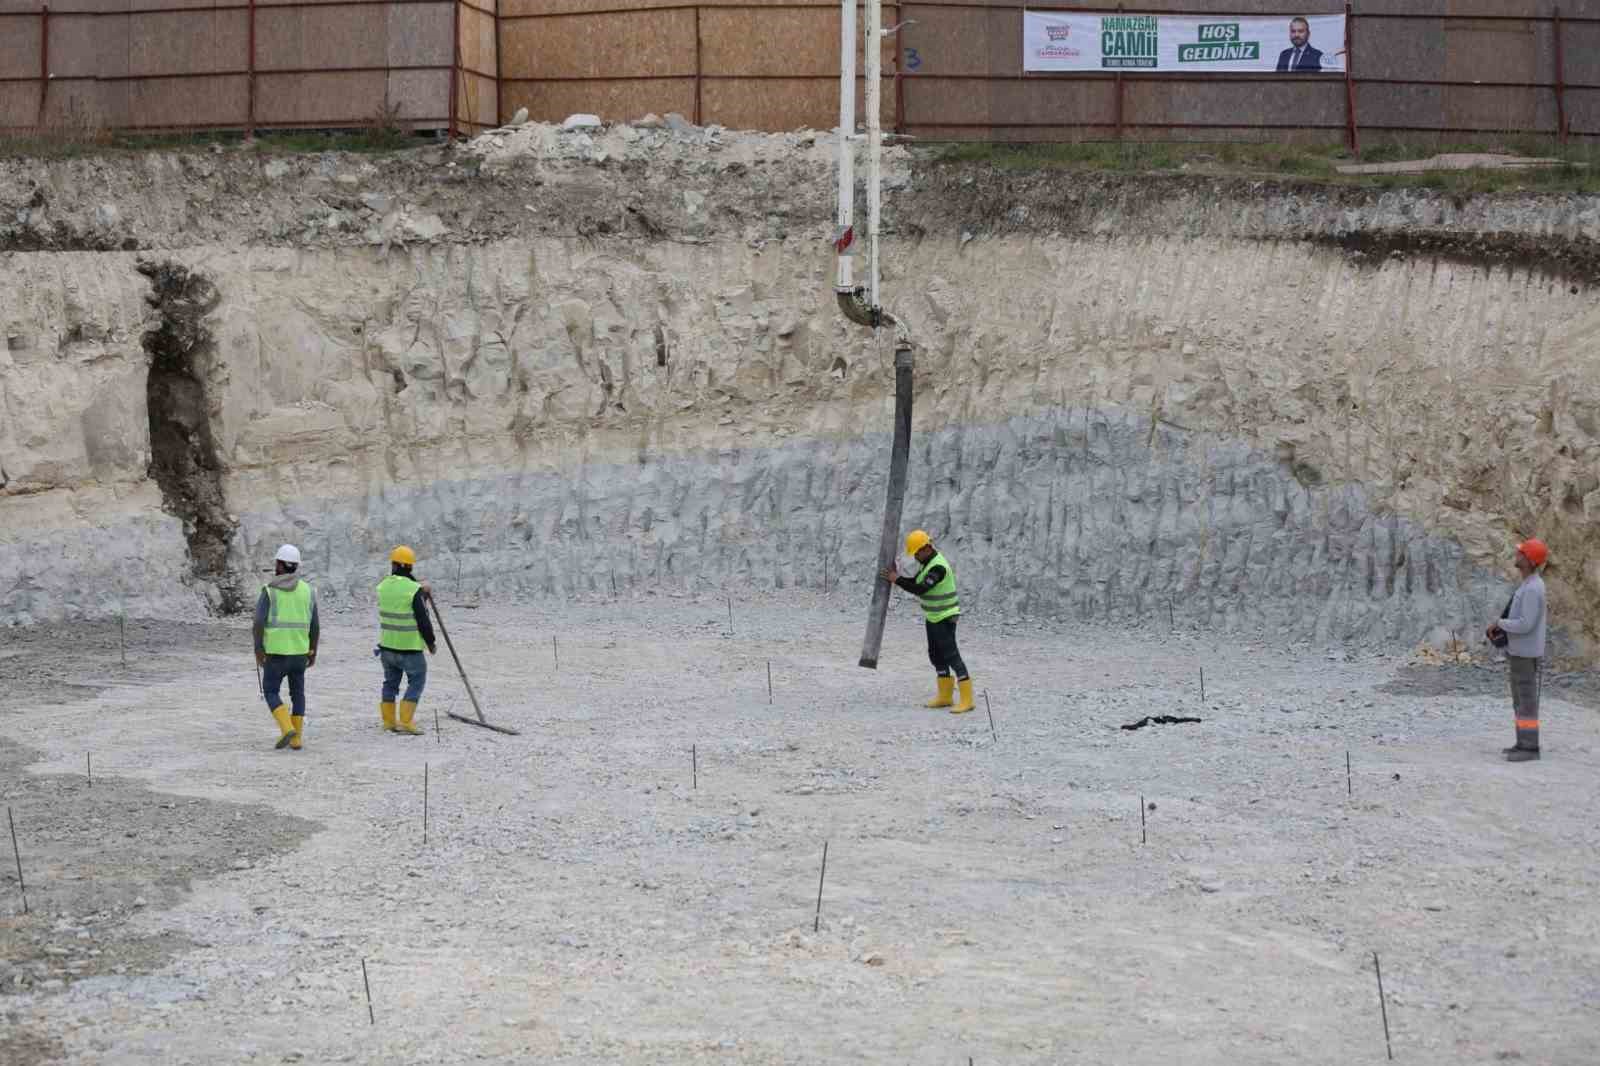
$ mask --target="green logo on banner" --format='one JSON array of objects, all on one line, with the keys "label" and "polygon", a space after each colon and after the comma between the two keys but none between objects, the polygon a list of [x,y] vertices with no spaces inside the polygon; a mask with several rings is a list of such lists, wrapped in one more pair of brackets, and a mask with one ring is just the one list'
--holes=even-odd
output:
[{"label": "green logo on banner", "polygon": [[1103,68],[1153,68],[1157,66],[1158,47],[1157,18],[1152,16],[1103,16],[1101,20],[1101,48]]},{"label": "green logo on banner", "polygon": [[1178,59],[1180,63],[1193,63],[1239,61],[1258,61],[1260,57],[1260,43],[1255,41],[1247,42],[1241,41],[1240,25],[1236,23],[1199,24],[1197,35],[1198,43],[1179,44]]}]

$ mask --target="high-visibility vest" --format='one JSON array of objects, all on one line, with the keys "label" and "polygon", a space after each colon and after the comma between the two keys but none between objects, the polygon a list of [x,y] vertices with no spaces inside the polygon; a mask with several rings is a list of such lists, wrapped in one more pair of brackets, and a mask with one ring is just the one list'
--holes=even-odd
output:
[{"label": "high-visibility vest", "polygon": [[419,631],[412,604],[420,585],[410,578],[392,574],[384,579],[377,588],[380,629],[379,646],[388,650],[409,652],[424,650],[426,645]]},{"label": "high-visibility vest", "polygon": [[921,603],[927,622],[936,623],[960,614],[954,570],[941,554],[936,554],[919,572],[915,580],[919,583],[931,568],[942,565],[945,569],[945,576],[939,583],[921,595]]},{"label": "high-visibility vest", "polygon": [[268,612],[263,631],[263,650],[268,655],[302,656],[310,653],[310,626],[314,603],[312,586],[301,578],[293,589],[286,590],[267,585],[263,587],[268,597]]}]

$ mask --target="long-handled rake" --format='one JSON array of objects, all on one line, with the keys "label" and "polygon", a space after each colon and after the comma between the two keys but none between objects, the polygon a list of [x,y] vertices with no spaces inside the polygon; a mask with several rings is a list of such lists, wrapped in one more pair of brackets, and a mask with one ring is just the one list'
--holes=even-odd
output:
[{"label": "long-handled rake", "polygon": [[509,735],[520,735],[518,730],[489,722],[485,717],[468,678],[454,647],[435,599],[429,594],[428,599],[445,641],[457,668],[477,717],[473,718],[450,711],[447,715],[455,720],[474,725]]}]

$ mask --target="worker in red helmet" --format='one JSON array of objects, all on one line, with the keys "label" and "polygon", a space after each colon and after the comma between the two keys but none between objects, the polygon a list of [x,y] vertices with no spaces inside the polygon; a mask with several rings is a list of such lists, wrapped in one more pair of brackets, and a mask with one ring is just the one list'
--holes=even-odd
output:
[{"label": "worker in red helmet", "polygon": [[1539,716],[1542,659],[1544,655],[1547,627],[1546,593],[1540,572],[1548,560],[1548,548],[1541,540],[1530,538],[1517,545],[1514,563],[1522,579],[1499,619],[1488,626],[1487,635],[1491,643],[1504,649],[1507,657],[1515,728],[1515,744],[1503,750],[1504,757],[1513,763],[1540,759]]}]

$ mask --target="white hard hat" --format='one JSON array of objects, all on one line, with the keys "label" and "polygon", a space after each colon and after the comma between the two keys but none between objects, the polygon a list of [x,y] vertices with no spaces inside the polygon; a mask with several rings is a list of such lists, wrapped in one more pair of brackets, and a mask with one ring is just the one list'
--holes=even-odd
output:
[{"label": "white hard hat", "polygon": [[283,544],[278,550],[275,557],[276,561],[299,565],[301,561],[301,555],[298,549],[294,545],[288,544]]}]

